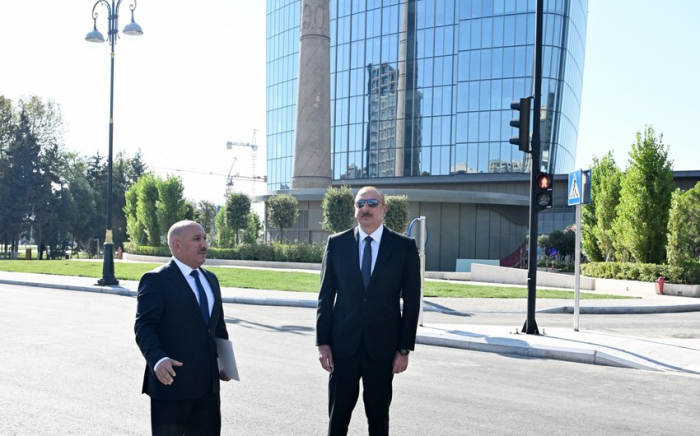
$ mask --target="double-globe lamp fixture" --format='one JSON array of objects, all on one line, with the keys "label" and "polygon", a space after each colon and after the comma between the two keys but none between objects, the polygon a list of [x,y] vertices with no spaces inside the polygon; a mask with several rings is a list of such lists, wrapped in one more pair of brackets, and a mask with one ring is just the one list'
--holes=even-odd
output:
[{"label": "double-globe lamp fixture", "polygon": [[[111,50],[110,108],[109,129],[108,174],[106,232],[105,236],[102,278],[98,280],[98,285],[106,286],[119,284],[114,274],[114,261],[112,223],[112,192],[113,164],[112,160],[113,150],[113,126],[114,122],[113,115],[114,85],[114,48],[118,34],[118,23],[119,11],[122,0],[113,1],[99,0],[93,6],[92,13],[94,24],[93,30],[87,34],[85,39],[89,42],[101,43],[109,41]],[[98,14],[96,10],[101,3],[108,9],[108,20],[109,28],[107,39],[97,29],[97,20]],[[123,33],[132,36],[139,36],[143,34],[141,27],[135,22],[133,17],[137,2],[133,0],[133,4],[129,6],[131,13],[131,22],[124,27]]]}]

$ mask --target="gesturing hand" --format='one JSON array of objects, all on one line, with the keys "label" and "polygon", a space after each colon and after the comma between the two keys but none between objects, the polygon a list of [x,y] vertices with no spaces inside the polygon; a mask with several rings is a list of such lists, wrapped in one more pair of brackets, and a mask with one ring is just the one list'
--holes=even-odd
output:
[{"label": "gesturing hand", "polygon": [[178,367],[184,364],[173,359],[166,359],[159,365],[155,373],[159,381],[165,385],[170,385],[173,383],[176,373],[173,367],[178,365]]}]

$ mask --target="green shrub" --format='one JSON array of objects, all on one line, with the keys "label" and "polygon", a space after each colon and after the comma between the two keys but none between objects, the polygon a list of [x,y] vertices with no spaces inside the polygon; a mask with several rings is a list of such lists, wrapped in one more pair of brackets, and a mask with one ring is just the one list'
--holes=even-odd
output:
[{"label": "green shrub", "polygon": [[[284,244],[275,242],[271,244],[247,244],[243,243],[239,244],[233,248],[219,248],[209,247],[207,254],[208,259],[242,260],[269,261],[312,263],[321,263],[324,251],[324,247],[316,244]],[[125,244],[126,252],[136,255],[161,256],[169,257],[171,254],[168,247],[161,247],[139,246],[129,242]]]},{"label": "green shrub", "polygon": [[156,246],[158,247],[151,246],[137,245],[130,242],[126,242],[124,248],[125,251],[131,254],[138,255],[154,256],[165,257],[170,257],[171,253],[169,247],[165,246]]},{"label": "green shrub", "polygon": [[672,283],[700,284],[700,262],[693,259],[683,261],[680,266],[666,266],[666,271],[664,276]]},{"label": "green shrub", "polygon": [[[274,244],[279,246],[280,252],[284,254],[284,260],[290,262],[313,263],[321,263],[324,251],[324,247],[314,244],[285,245],[285,247],[281,247],[282,244]],[[283,259],[277,259],[282,261]]]},{"label": "green shrub", "polygon": [[694,260],[683,262],[682,266],[672,266],[665,264],[634,263],[622,262],[594,262],[583,264],[581,267],[582,274],[591,277],[626,280],[633,280],[647,282],[654,282],[662,275],[669,283],[686,284],[700,284],[700,262]]}]

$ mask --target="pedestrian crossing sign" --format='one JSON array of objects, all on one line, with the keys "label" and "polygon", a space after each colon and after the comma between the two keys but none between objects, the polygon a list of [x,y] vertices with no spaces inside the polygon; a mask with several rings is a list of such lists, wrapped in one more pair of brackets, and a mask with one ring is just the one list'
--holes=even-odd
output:
[{"label": "pedestrian crossing sign", "polygon": [[569,173],[568,194],[568,205],[570,206],[590,203],[590,170],[582,170],[580,169],[573,172]]}]

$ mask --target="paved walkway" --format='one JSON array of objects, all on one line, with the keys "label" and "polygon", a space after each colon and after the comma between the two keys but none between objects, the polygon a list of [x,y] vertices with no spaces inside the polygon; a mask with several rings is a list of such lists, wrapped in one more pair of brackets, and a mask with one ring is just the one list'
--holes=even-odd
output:
[{"label": "paved walkway", "polygon": [[[419,328],[417,342],[421,344],[551,359],[660,371],[673,371],[700,376],[700,339],[665,339],[625,336],[587,330],[576,331],[563,328],[548,328],[540,335],[519,334],[513,327],[463,324],[425,324]],[[623,293],[640,299],[581,300],[580,313],[626,314],[631,313],[664,313],[684,311],[700,311],[700,299],[640,293],[633,290]],[[0,283],[135,296],[138,282],[121,280],[119,286],[107,287],[97,286],[94,278],[4,272],[0,271]],[[527,313],[527,299],[426,298],[423,310],[457,314],[480,313]],[[272,305],[315,308],[316,294],[281,291],[267,291],[237,288],[222,288],[222,296],[225,303]],[[573,312],[574,300],[537,299],[537,312]]]}]

